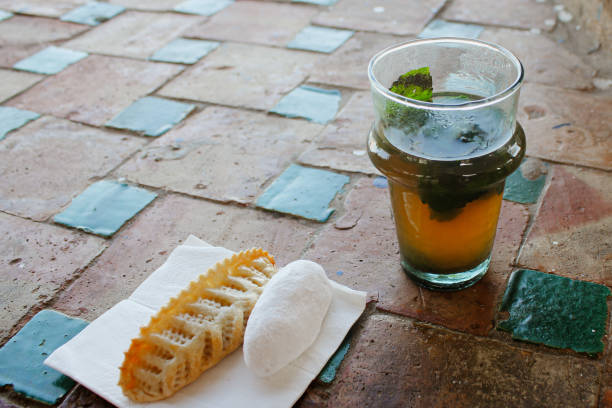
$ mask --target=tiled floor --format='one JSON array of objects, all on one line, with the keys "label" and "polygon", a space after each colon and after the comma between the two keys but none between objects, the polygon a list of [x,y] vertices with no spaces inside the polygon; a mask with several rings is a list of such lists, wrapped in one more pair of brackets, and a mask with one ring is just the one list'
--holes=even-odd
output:
[{"label": "tiled floor", "polygon": [[[44,406],[37,399],[62,407],[107,406],[97,395],[40,365],[41,356],[68,339],[84,325],[127,296],[190,234],[237,251],[258,245],[271,252],[281,265],[301,257],[319,262],[334,281],[368,292],[369,307],[354,327],[324,381],[313,382],[296,407],[612,407],[612,350],[608,290],[612,284],[612,90],[593,86],[600,69],[553,35],[561,23],[553,0],[302,0],[298,1],[244,0],[115,0],[93,4],[83,0],[0,0],[0,325],[0,385],[0,407]],[[491,266],[485,278],[469,289],[451,293],[432,292],[415,286],[401,270],[386,181],[369,162],[364,143],[374,115],[366,72],[368,60],[378,50],[403,40],[452,34],[497,42],[518,54],[527,69],[517,114],[528,138],[527,159],[507,183]],[[588,60],[612,62],[604,56]]]}]

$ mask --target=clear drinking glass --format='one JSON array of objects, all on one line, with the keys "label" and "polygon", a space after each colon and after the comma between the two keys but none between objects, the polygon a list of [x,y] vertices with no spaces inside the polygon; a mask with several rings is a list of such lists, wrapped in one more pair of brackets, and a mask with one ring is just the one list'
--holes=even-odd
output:
[{"label": "clear drinking glass", "polygon": [[[496,230],[506,177],[518,167],[524,155],[526,143],[524,132],[516,120],[519,91],[523,77],[523,68],[519,60],[503,47],[479,41],[454,38],[439,38],[412,41],[387,48],[373,57],[368,70],[375,111],[375,121],[368,137],[368,154],[374,165],[388,178],[393,212],[400,248],[402,268],[419,285],[436,290],[455,290],[467,287],[478,281],[487,271]],[[388,90],[401,74],[422,67],[429,67],[433,83],[433,103],[406,98]]]}]

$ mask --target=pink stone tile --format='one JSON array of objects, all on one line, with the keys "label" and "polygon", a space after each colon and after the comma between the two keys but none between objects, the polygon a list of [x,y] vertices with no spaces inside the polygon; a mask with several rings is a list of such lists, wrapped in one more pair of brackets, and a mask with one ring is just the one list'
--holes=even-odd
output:
[{"label": "pink stone tile", "polygon": [[183,69],[178,65],[139,61],[111,57],[91,55],[54,76],[47,79],[10,101],[9,105],[20,108],[48,114],[98,126],[104,124],[140,97],[147,95]]},{"label": "pink stone tile", "polygon": [[374,120],[374,110],[369,92],[359,92],[354,94],[333,122],[329,124],[316,140],[314,145],[306,151],[298,158],[301,163],[321,167],[327,167],[346,171],[379,174],[367,155],[366,146],[367,136]]},{"label": "pink stone tile", "polygon": [[362,31],[371,31],[399,35],[418,34],[426,24],[444,4],[445,0],[387,0],[383,3],[373,0],[340,0],[328,10],[323,11],[313,19],[313,23],[320,25],[344,28]]},{"label": "pink stone tile", "polygon": [[190,68],[159,91],[159,95],[232,106],[269,110],[281,99],[281,97],[301,83],[306,77],[319,56],[313,53],[266,47],[262,46],[230,43],[225,43],[194,66]]},{"label": "pink stone tile", "polygon": [[486,0],[453,0],[443,12],[442,17],[449,20],[490,25],[497,25],[523,29],[538,28],[543,30],[552,28],[552,25],[545,24],[548,19],[554,23],[556,17],[552,3],[544,2],[538,2],[534,0],[500,0],[493,2]]},{"label": "pink stone tile", "polygon": [[66,282],[76,277],[85,266],[104,249],[104,239],[50,225],[33,222],[0,212],[0,263],[2,270],[0,277],[0,298],[2,299],[0,311],[0,342],[10,334],[14,325],[34,307],[51,300]]},{"label": "pink stone tile", "polygon": [[0,177],[4,180],[0,187],[0,209],[9,213],[42,221],[57,213],[94,180],[104,176],[145,143],[138,138],[91,128],[64,120],[48,117],[44,117],[16,131],[0,145]]},{"label": "pink stone tile", "polygon": [[612,128],[610,124],[610,112],[612,112],[612,98],[594,95],[590,93],[579,92],[527,83],[521,90],[518,118],[524,128],[527,138],[527,154],[554,161],[600,168],[606,170],[612,170]]},{"label": "pink stone tile", "polygon": [[298,258],[317,227],[310,223],[255,210],[224,205],[173,195],[167,195],[157,199],[148,207],[117,237],[113,240],[111,245],[59,298],[52,306],[71,315],[91,319],[95,318],[121,300],[126,298],[145,278],[165,261],[172,250],[192,233],[213,245],[223,246],[236,251],[259,246],[270,252],[281,266]]},{"label": "pink stone tile", "polygon": [[206,39],[256,43],[266,45],[274,45],[283,46],[290,42],[300,30],[308,25],[312,17],[317,13],[317,8],[294,4],[266,3],[259,1],[240,1],[232,4],[210,18],[207,22],[191,28],[186,32],[186,36]]},{"label": "pink stone tile", "polygon": [[313,69],[309,78],[309,82],[367,90],[370,88],[367,72],[369,61],[376,53],[392,45],[409,39],[410,38],[402,39],[394,36],[379,34],[358,32],[333,53],[329,55],[322,56]]},{"label": "pink stone tile", "polygon": [[552,167],[552,177],[533,226],[521,251],[519,261],[521,266],[582,280],[588,280],[612,286],[612,204],[612,174],[600,171],[559,165]]},{"label": "pink stone tile", "polygon": [[591,67],[585,64],[581,58],[569,52],[559,44],[542,35],[526,31],[503,29],[486,28],[478,39],[495,43],[507,48],[517,56],[523,64],[525,69],[525,81],[573,89],[588,90],[593,88],[592,80],[595,72]]},{"label": "pink stone tile", "polygon": [[35,43],[37,44],[19,45],[4,45],[0,46],[0,67],[5,68],[12,68],[15,63],[30,56],[35,54],[45,48],[46,48],[46,45],[42,43]]},{"label": "pink stone tile", "polygon": [[79,6],[79,5],[87,3],[87,0],[21,0],[17,1],[13,0],[0,0],[0,9],[11,11],[17,13],[48,17],[58,17]]},{"label": "pink stone tile", "polygon": [[230,201],[251,203],[267,182],[282,172],[296,154],[300,153],[322,129],[320,125],[258,113],[222,107],[208,107],[158,139],[118,170],[120,175],[138,183],[226,202]]},{"label": "pink stone tile", "polygon": [[27,46],[28,45],[44,43],[69,39],[86,30],[89,27],[78,24],[64,22],[54,19],[36,17],[20,16],[16,15],[0,24],[0,46],[3,47],[9,45]]},{"label": "pink stone tile", "polygon": [[101,54],[142,58],[148,58],[159,49],[176,38],[191,25],[203,21],[204,17],[170,13],[159,13],[131,11],[122,14],[101,25],[94,28],[87,33],[65,44],[66,48]]},{"label": "pink stone tile", "polygon": [[0,102],[3,102],[18,94],[41,80],[45,76],[11,70],[0,69]]}]

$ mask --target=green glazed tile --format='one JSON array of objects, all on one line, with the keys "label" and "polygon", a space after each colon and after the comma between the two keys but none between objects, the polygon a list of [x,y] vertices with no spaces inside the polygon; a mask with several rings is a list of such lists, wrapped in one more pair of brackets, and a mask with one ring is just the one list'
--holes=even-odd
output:
[{"label": "green glazed tile", "polygon": [[125,10],[125,7],[113,4],[98,2],[90,2],[63,15],[60,19],[65,21],[94,26],[110,19],[119,14]]},{"label": "green glazed tile", "polygon": [[123,183],[107,181],[100,181],[93,184],[73,200],[69,207],[54,217],[56,223],[72,227],[106,237],[113,235],[123,224],[134,216],[152,201],[157,195],[144,189],[133,187]]},{"label": "green glazed tile", "polygon": [[55,74],[60,72],[70,65],[75,63],[88,56],[88,53],[51,46],[33,55],[18,62],[14,66],[14,68],[35,73],[50,75]]},{"label": "green glazed tile", "polygon": [[176,11],[189,14],[194,14],[199,15],[210,16],[218,12],[233,3],[233,0],[188,0],[177,5],[174,9]]},{"label": "green glazed tile", "polygon": [[319,381],[320,381],[326,384],[329,384],[335,379],[337,371],[339,367],[346,355],[350,347],[350,343],[347,338],[334,354],[330,359],[322,370],[318,377]]},{"label": "green glazed tile", "polygon": [[546,174],[543,174],[534,180],[527,179],[523,175],[523,166],[521,166],[510,175],[506,180],[503,198],[507,200],[526,204],[536,203],[546,182]]},{"label": "green glazed tile", "polygon": [[88,323],[82,320],[69,317],[52,310],[43,310],[34,316],[21,330],[0,349],[0,385],[12,384],[14,390],[29,397],[49,404],[53,404],[75,385],[74,381],[55,370],[43,364],[44,360],[55,350],[64,344],[81,331]]},{"label": "green glazed tile", "polygon": [[0,140],[4,139],[8,133],[21,127],[30,121],[37,119],[40,115],[34,112],[10,107],[0,107]]},{"label": "green glazed tile", "polygon": [[457,23],[437,19],[430,22],[418,36],[420,38],[456,37],[476,39],[479,37],[484,28],[484,27],[478,25]]},{"label": "green glazed tile", "polygon": [[262,208],[295,215],[321,222],[325,222],[335,210],[327,207],[338,192],[342,189],[343,185],[349,182],[349,177],[328,171],[308,168],[293,164],[275,180],[257,200],[257,205]]},{"label": "green glazed tile", "polygon": [[354,33],[354,31],[312,26],[308,26],[301,30],[287,46],[289,48],[330,53],[336,49],[351,37]]},{"label": "green glazed tile", "polygon": [[4,10],[0,10],[0,21],[6,20],[7,19],[13,16],[13,14],[5,11]]},{"label": "green glazed tile", "polygon": [[290,118],[299,117],[318,123],[324,124],[332,120],[335,116],[337,112],[341,98],[341,91],[324,89],[304,85],[297,88],[281,99],[279,103],[270,111]]},{"label": "green glazed tile", "polygon": [[216,42],[178,38],[168,44],[156,52],[150,59],[156,61],[189,64],[193,64],[219,46],[219,42]]},{"label": "green glazed tile", "polygon": [[605,332],[608,309],[606,300],[611,290],[605,286],[589,282],[576,280],[531,270],[522,269],[513,273],[508,284],[500,310],[509,312],[509,319],[498,323],[498,329],[511,332],[513,338],[535,343],[540,343],[557,348],[570,348],[578,352],[595,353],[603,351],[602,338]]},{"label": "green glazed tile", "polygon": [[126,129],[143,132],[148,136],[160,136],[166,132],[186,117],[195,107],[194,105],[177,102],[155,97],[145,97],[135,102],[112,119],[106,126],[121,129]]}]

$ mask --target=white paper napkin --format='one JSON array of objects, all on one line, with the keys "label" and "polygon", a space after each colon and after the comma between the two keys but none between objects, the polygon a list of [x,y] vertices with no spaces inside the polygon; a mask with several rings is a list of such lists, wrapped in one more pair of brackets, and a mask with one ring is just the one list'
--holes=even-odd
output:
[{"label": "white paper napkin", "polygon": [[134,407],[146,405],[153,407],[175,407],[230,408],[249,407],[282,408],[291,407],[303,393],[341,343],[350,328],[365,309],[366,293],[353,290],[332,281],[333,291],[333,300],[322,326],[320,334],[312,346],[293,362],[271,377],[261,378],[254,375],[245,365],[241,348],[225,358],[214,367],[204,372],[195,382],[180,390],[170,398],[158,402],[145,404],[133,402],[123,395],[118,383],[120,366],[132,340],[156,312],[202,273],[233,253],[228,249],[212,246],[191,235],[185,243],[174,250],[165,263],[148,277],[132,294],[128,299],[122,301],[95,320],[76,336],[53,353],[46,359],[45,364],[63,373],[119,407]]}]

